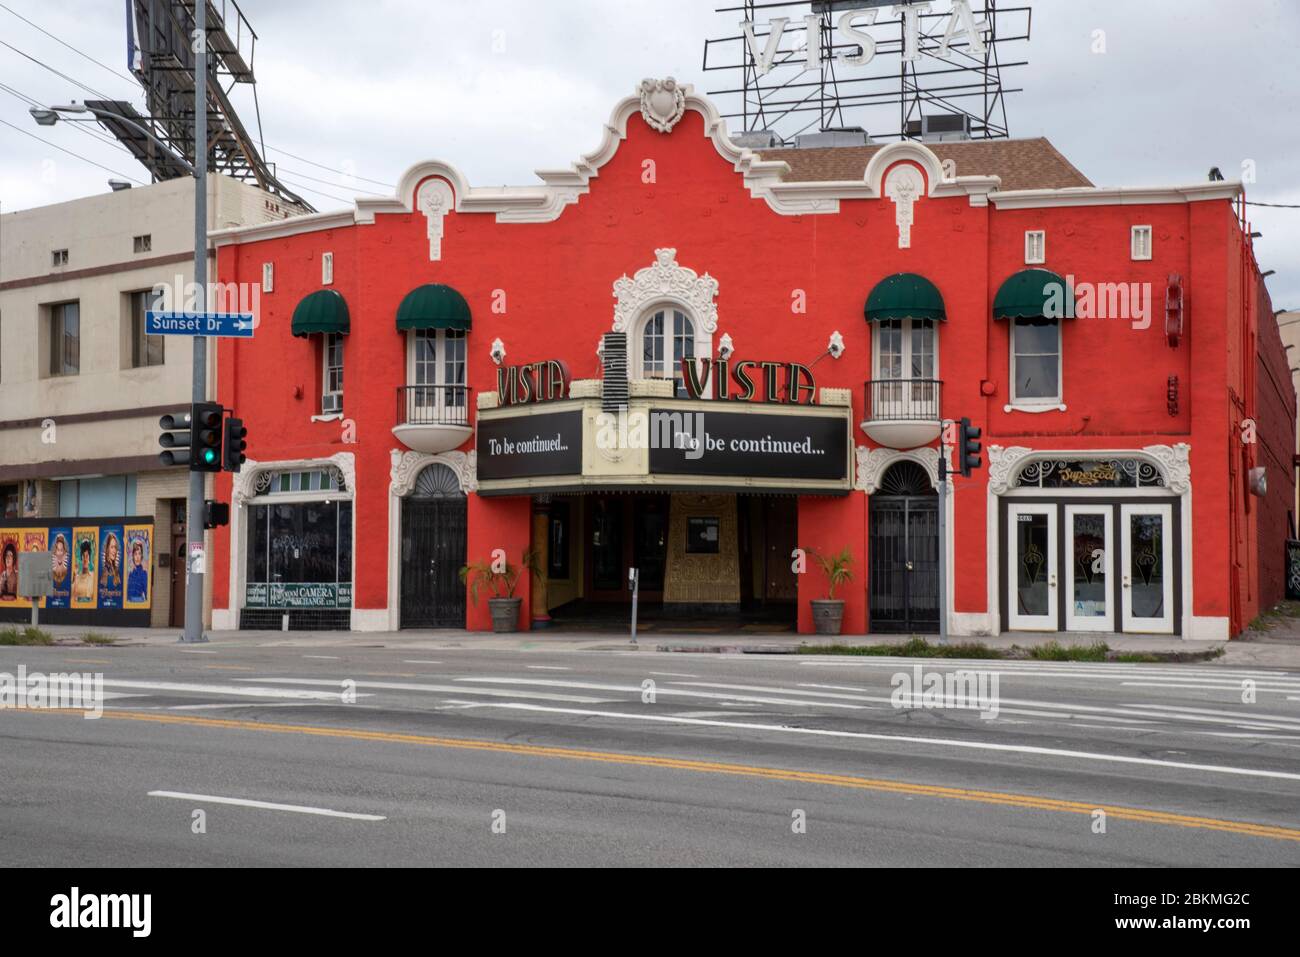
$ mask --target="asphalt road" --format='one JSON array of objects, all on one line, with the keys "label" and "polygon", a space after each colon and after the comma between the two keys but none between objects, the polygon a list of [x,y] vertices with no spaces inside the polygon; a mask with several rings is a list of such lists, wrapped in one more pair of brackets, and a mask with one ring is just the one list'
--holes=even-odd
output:
[{"label": "asphalt road", "polygon": [[[343,649],[257,647],[0,648],[0,672],[102,671],[109,696],[103,718],[25,709],[0,710],[0,847],[7,865],[116,866],[593,865],[1188,866],[1294,866],[1300,863],[1300,674],[1199,665],[914,662],[901,659],[593,652],[376,649],[359,641]],[[894,708],[891,680],[916,664],[940,674],[970,668],[997,674],[997,715],[985,718],[974,708]],[[1255,702],[1243,702],[1243,682],[1254,681]]]}]

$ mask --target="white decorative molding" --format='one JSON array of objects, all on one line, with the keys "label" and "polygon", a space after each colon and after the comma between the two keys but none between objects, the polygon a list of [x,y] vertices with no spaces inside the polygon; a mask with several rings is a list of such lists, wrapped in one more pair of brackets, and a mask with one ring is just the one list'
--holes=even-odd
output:
[{"label": "white decorative molding", "polygon": [[1003,447],[995,445],[988,446],[989,472],[989,490],[994,495],[1002,495],[1012,488],[1021,469],[1032,461],[1065,458],[1083,461],[1101,461],[1118,458],[1144,458],[1156,466],[1164,479],[1166,489],[1172,494],[1181,495],[1190,490],[1190,446],[1184,442],[1174,445],[1154,445],[1136,449],[1064,449],[1036,450],[1023,447]]},{"label": "white decorative molding", "polygon": [[481,391],[476,394],[476,408],[479,410],[494,409],[499,407],[500,403],[500,395],[494,390],[489,391]]},{"label": "white decorative molding", "polygon": [[906,460],[915,462],[925,469],[935,490],[939,488],[938,466],[940,449],[932,446],[903,450],[857,446],[855,450],[856,463],[854,488],[869,494],[876,493],[887,470],[898,461]]},{"label": "white decorative molding", "polygon": [[991,445],[987,448],[989,467],[989,476],[988,483],[990,492],[994,495],[1005,495],[1020,462],[1032,454],[1034,450],[1024,447],[1011,447],[1007,448],[997,445]]},{"label": "white decorative molding", "polygon": [[421,472],[430,465],[440,464],[450,468],[457,477],[462,491],[468,494],[477,491],[476,451],[463,452],[457,451],[431,454],[391,449],[390,493],[400,498],[410,494]]},{"label": "white decorative molding", "polygon": [[1178,443],[1174,445],[1154,445],[1143,447],[1142,452],[1155,461],[1164,473],[1167,488],[1175,494],[1181,495],[1190,489],[1190,445],[1186,443]]},{"label": "white decorative molding", "polygon": [[233,476],[232,493],[232,505],[239,507],[260,495],[258,487],[262,476],[280,472],[318,470],[324,467],[332,466],[338,470],[343,483],[343,490],[322,490],[318,493],[321,498],[352,497],[355,491],[355,454],[350,452],[341,452],[327,458],[284,460],[269,462],[257,462],[250,459],[245,462],[241,471]]},{"label": "white decorative molding", "polygon": [[[702,277],[691,269],[676,263],[676,248],[655,249],[656,262],[651,266],[638,270],[632,279],[625,274],[613,283],[613,294],[616,300],[612,330],[616,332],[630,332],[632,326],[648,306],[660,301],[673,302],[686,307],[703,327],[703,331],[711,335],[717,330],[718,314],[715,300],[719,290],[719,282],[706,272]],[[629,349],[629,356],[636,354]]]},{"label": "white decorative molding", "polygon": [[824,406],[845,407],[852,407],[852,389],[831,387],[821,387],[819,395],[819,404]]},{"label": "white decorative molding", "polygon": [[639,85],[637,90],[639,98],[641,116],[652,129],[665,134],[670,133],[683,116],[686,108],[686,92],[672,76],[664,79],[645,79]]},{"label": "white decorative molding", "polygon": [[445,217],[454,207],[454,195],[450,186],[442,179],[428,179],[419,187],[418,198],[418,207],[426,218],[430,261],[440,261],[442,257],[442,243],[445,225]]},{"label": "white decorative molding", "polygon": [[[913,140],[886,144],[874,153],[862,178],[842,181],[782,181],[791,170],[786,162],[761,158],[760,154],[733,141],[714,102],[694,92],[690,84],[677,84],[686,108],[702,115],[704,132],[718,153],[740,177],[749,194],[782,215],[837,214],[842,200],[879,199],[882,173],[900,160],[916,163],[925,174],[930,197],[967,197],[971,206],[985,206],[992,200],[999,208],[1176,203],[1236,198],[1243,190],[1239,182],[1215,182],[1163,188],[1105,188],[1085,187],[997,192],[1001,180],[995,176],[961,176],[945,181],[941,163],[928,147]],[[272,222],[210,231],[209,236],[215,246],[265,240],[374,222],[377,214],[408,214],[414,211],[419,185],[433,177],[450,183],[457,213],[495,215],[499,223],[542,223],[557,220],[567,206],[578,201],[626,137],[630,118],[641,115],[642,98],[639,92],[619,102],[605,126],[601,146],[563,170],[537,170],[542,185],[506,187],[472,187],[455,165],[435,159],[417,164],[403,173],[395,197],[358,197],[352,210],[305,215]]]},{"label": "white decorative molding", "polygon": [[895,204],[895,221],[898,228],[898,248],[903,249],[911,248],[911,229],[914,223],[914,210],[916,198],[924,194],[924,180],[920,172],[912,165],[899,165],[889,171],[886,178],[884,190],[886,194]]},{"label": "white decorative molding", "polygon": [[570,399],[584,399],[601,398],[603,393],[603,383],[601,379],[575,379],[570,382],[569,395]]},{"label": "white decorative molding", "polygon": [[1004,413],[1020,412],[1018,413],[1037,414],[1055,411],[1067,411],[1067,406],[1063,403],[1040,403],[1038,404],[1004,404],[1003,409]]},{"label": "white decorative molding", "polygon": [[675,380],[664,378],[637,378],[629,380],[629,396],[636,398],[672,398],[675,394]]}]

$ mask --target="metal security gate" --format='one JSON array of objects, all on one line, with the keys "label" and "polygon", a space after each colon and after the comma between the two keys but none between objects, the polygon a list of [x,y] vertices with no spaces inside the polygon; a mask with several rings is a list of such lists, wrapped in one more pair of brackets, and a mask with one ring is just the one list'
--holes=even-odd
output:
[{"label": "metal security gate", "polygon": [[401,546],[401,628],[465,628],[466,590],[459,577],[459,570],[465,564],[467,528],[466,500],[455,474],[444,466],[434,464],[422,472],[410,497],[403,500]]},{"label": "metal security gate", "polygon": [[869,610],[871,631],[889,633],[936,632],[938,627],[938,500],[927,473],[914,463],[902,462],[892,467],[886,474],[879,491],[870,497],[869,528]]}]

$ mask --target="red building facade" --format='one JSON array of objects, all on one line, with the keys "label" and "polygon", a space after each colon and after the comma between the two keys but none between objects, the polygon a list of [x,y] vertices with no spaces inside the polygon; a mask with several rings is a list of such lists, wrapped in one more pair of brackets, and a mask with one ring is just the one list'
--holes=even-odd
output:
[{"label": "red building facade", "polygon": [[448,163],[421,163],[405,173],[394,200],[359,200],[355,210],[215,233],[220,281],[262,286],[255,339],[221,342],[218,357],[219,398],[249,423],[249,466],[219,489],[231,495],[232,524],[217,535],[213,572],[216,627],[352,627],[357,630],[490,625],[486,603],[470,604],[455,572],[466,562],[533,552],[541,574],[520,576],[524,626],[625,615],[628,569],[639,568],[642,615],[812,629],[810,599],[825,597],[826,581],[811,555],[850,552],[855,578],[842,588],[845,633],[933,631],[937,624],[937,488],[943,421],[966,417],[983,430],[984,468],[950,478],[946,512],[950,630],[959,635],[1015,630],[1162,633],[1208,639],[1235,635],[1257,612],[1271,552],[1281,565],[1286,529],[1262,526],[1257,468],[1268,467],[1266,501],[1293,502],[1293,476],[1278,463],[1258,462],[1251,432],[1263,354],[1258,327],[1271,318],[1232,182],[1149,189],[1094,187],[1043,140],[751,150],[731,140],[712,103],[683,86],[650,83],[616,107],[599,150],[528,188],[474,188]]}]

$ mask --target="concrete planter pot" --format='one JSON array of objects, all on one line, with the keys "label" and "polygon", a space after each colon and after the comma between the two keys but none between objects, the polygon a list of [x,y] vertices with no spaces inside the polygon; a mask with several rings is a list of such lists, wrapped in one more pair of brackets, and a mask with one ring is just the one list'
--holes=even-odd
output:
[{"label": "concrete planter pot", "polygon": [[521,598],[513,597],[511,598],[490,598],[488,603],[494,633],[512,633],[517,631],[521,604]]},{"label": "concrete planter pot", "polygon": [[832,599],[811,600],[812,615],[816,634],[833,636],[841,633],[844,609],[844,600]]}]

